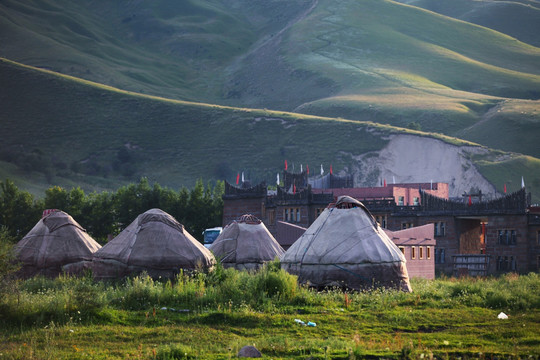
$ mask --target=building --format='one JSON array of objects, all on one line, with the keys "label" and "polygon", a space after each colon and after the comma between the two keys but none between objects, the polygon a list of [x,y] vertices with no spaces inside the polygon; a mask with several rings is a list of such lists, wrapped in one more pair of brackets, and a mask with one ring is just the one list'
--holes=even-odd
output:
[{"label": "building", "polygon": [[[330,174],[320,178],[318,183],[309,179],[306,172],[292,173],[285,171],[283,175],[283,186],[278,186],[276,191],[269,192],[265,183],[254,186],[235,187],[226,182],[224,201],[223,223],[226,224],[244,214],[250,213],[263,220],[270,232],[280,241],[277,231],[278,222],[287,222],[303,228],[309,227],[325,208],[339,196],[348,195],[364,203],[383,228],[394,231],[433,224],[433,237],[436,242],[433,249],[433,256],[436,272],[451,275],[485,275],[512,272],[526,273],[540,270],[540,208],[530,206],[530,195],[526,194],[525,188],[495,200],[485,201],[479,196],[465,195],[462,200],[449,199],[448,183],[431,183],[391,184],[379,187],[354,188],[350,179]],[[337,183],[342,187],[335,188]],[[316,189],[313,185],[322,186]]]},{"label": "building", "polygon": [[426,225],[395,231],[385,229],[386,235],[395,243],[405,256],[407,269],[409,278],[418,277],[429,279],[435,279],[435,270],[434,251],[436,244],[434,237],[434,224],[426,224]]}]

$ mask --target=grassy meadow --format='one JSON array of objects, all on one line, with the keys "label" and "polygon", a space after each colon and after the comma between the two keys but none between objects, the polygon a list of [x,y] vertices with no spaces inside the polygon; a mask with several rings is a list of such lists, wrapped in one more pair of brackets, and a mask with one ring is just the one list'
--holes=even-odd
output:
[{"label": "grassy meadow", "polygon": [[[90,275],[82,278],[60,277],[56,279],[35,278],[10,284],[10,288],[2,287],[3,295],[0,301],[0,320],[3,324],[0,333],[0,359],[234,359],[239,349],[246,345],[255,345],[267,359],[361,359],[365,358],[424,359],[428,358],[535,359],[540,356],[540,278],[538,274],[520,275],[510,274],[495,278],[441,278],[431,281],[420,279],[412,279],[413,293],[388,290],[377,290],[347,293],[336,289],[319,292],[297,285],[296,278],[279,269],[279,263],[273,263],[254,274],[218,267],[213,273],[181,274],[173,281],[152,280],[144,275],[118,282],[94,282]],[[301,325],[297,320],[316,323],[314,327]],[[508,315],[507,320],[497,319],[500,311]]]}]

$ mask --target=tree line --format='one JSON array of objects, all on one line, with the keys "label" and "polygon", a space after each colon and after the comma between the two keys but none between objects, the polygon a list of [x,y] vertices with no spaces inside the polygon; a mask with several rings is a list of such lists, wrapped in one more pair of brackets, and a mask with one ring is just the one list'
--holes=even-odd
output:
[{"label": "tree line", "polygon": [[140,214],[152,208],[158,208],[170,214],[185,227],[187,231],[202,242],[202,233],[206,228],[222,225],[224,181],[217,181],[214,186],[209,182],[206,187],[200,178],[190,191],[185,186],[176,191],[156,184],[150,185],[146,177],[137,182],[124,186],[113,192],[94,192],[87,194],[79,187],[69,190],[56,186],[47,189],[43,198],[37,199],[29,192],[21,190],[10,180],[0,181],[0,229],[16,242],[27,234],[40,219],[44,209],[59,209],[69,214],[97,241],[103,245],[111,235],[115,236],[132,222]]}]

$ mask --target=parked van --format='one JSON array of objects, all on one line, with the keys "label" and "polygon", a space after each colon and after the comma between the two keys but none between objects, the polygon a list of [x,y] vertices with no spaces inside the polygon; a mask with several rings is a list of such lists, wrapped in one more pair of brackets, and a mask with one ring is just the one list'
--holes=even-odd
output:
[{"label": "parked van", "polygon": [[204,238],[203,243],[206,248],[209,248],[211,245],[221,233],[223,229],[222,227],[213,227],[215,228],[210,228],[203,231]]}]

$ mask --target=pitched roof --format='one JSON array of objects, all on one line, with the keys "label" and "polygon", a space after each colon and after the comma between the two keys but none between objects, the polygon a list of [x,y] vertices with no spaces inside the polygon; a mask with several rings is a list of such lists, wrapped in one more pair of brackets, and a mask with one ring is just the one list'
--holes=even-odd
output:
[{"label": "pitched roof", "polygon": [[62,267],[66,265],[82,261],[87,261],[91,260],[94,252],[102,247],[93,239],[90,236],[81,225],[76,222],[70,215],[62,211],[54,211],[43,217],[25,237],[16,244],[15,249],[18,258],[22,263],[24,276],[28,276],[36,273],[44,273],[46,275],[53,275],[62,271]]},{"label": "pitched roof", "polygon": [[213,255],[198,241],[190,234],[170,215],[159,209],[152,209],[140,215],[118,235],[94,254],[95,270],[98,274],[103,271],[100,264],[100,260],[112,260],[121,265],[138,269],[146,269],[150,272],[154,269],[168,270],[189,269],[212,266],[215,262]]}]

